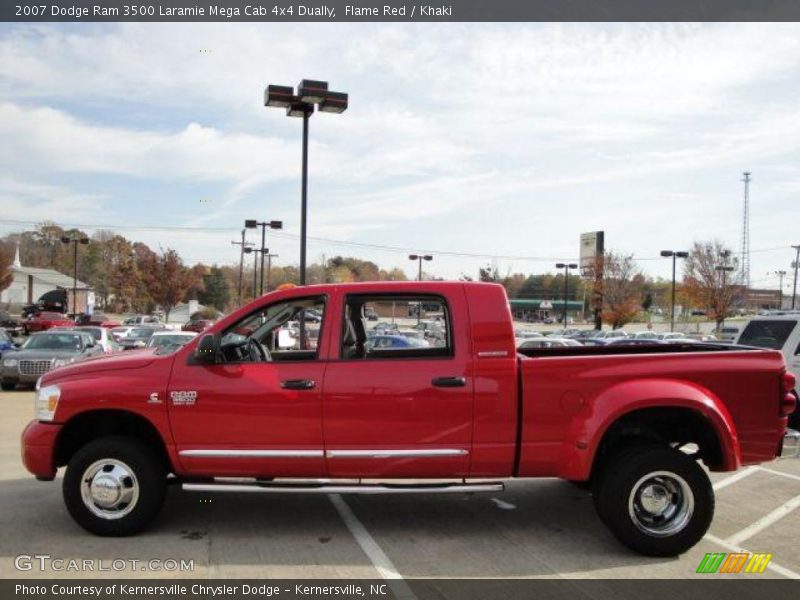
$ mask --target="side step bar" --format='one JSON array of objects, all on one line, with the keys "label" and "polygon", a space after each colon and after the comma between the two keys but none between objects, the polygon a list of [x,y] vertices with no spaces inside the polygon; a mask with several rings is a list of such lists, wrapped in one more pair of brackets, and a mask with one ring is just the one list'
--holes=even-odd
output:
[{"label": "side step bar", "polygon": [[504,483],[498,482],[443,484],[353,484],[314,483],[293,484],[289,483],[225,483],[209,482],[207,483],[182,483],[182,490],[193,492],[224,492],[247,493],[310,493],[333,494],[359,494],[460,493],[489,492],[500,492],[504,490]]}]

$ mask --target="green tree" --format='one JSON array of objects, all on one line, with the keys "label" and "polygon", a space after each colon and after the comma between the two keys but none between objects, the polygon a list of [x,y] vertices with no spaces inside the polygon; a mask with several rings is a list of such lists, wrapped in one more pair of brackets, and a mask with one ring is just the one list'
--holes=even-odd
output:
[{"label": "green tree", "polygon": [[198,299],[202,304],[215,307],[218,311],[224,311],[228,306],[231,300],[230,288],[223,270],[214,264],[203,278],[203,289],[198,295]]}]

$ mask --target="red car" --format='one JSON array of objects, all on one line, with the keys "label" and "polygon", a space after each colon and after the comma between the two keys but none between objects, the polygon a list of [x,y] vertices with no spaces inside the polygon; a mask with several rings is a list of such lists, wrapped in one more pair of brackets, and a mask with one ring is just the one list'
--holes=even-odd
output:
[{"label": "red car", "polygon": [[186,331],[200,333],[204,331],[213,325],[214,321],[211,320],[199,319],[189,321],[182,326],[182,331]]},{"label": "red car", "polygon": [[[787,415],[794,410],[793,380],[779,351],[706,344],[540,348],[517,352],[508,300],[501,285],[469,282],[374,282],[300,287],[269,293],[230,315],[174,353],[130,352],[59,368],[44,375],[37,393],[37,419],[27,426],[22,441],[24,466],[39,479],[51,481],[64,465],[63,494],[69,513],[85,530],[102,535],[129,535],[144,529],[161,509],[170,473],[186,492],[439,493],[500,491],[509,478],[556,477],[591,484],[599,517],[625,545],[645,555],[668,556],[684,552],[704,537],[714,514],[714,492],[703,464],[712,471],[730,471],[798,453],[798,433],[787,432]],[[404,348],[369,345],[368,308],[391,318],[400,333],[413,328],[418,318],[407,315],[409,305],[437,305],[443,335]],[[318,345],[310,350],[302,338],[317,327]],[[303,323],[303,313],[314,310],[322,316],[321,323]],[[419,483],[425,480],[455,480],[459,483]]]},{"label": "red car", "polygon": [[66,318],[63,314],[55,312],[40,312],[22,323],[22,328],[25,335],[36,332],[45,331],[53,327],[62,326],[74,326],[75,322],[73,320]]}]

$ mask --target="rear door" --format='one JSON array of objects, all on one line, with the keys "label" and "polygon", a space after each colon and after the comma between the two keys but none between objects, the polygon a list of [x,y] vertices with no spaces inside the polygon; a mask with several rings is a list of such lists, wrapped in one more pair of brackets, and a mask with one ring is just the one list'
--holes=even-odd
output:
[{"label": "rear door", "polygon": [[[333,477],[459,477],[468,475],[472,442],[474,387],[471,354],[467,323],[455,323],[454,319],[467,317],[462,287],[452,286],[447,296],[431,294],[346,294],[337,301],[339,328],[332,340],[334,357],[327,365],[323,406],[323,424],[328,472]],[[407,345],[384,348],[372,340],[377,329],[398,326],[392,335],[407,337]],[[419,338],[422,323],[436,323],[426,337]],[[378,321],[368,321],[367,315],[378,314]]]}]

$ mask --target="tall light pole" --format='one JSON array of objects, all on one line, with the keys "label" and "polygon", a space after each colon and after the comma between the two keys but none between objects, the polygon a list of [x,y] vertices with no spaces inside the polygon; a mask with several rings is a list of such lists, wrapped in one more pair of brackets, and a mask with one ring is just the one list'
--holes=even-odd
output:
[{"label": "tall light pole", "polygon": [[73,238],[66,236],[61,237],[61,242],[65,244],[73,244],[74,255],[73,260],[74,260],[73,269],[73,299],[72,308],[73,318],[77,318],[77,282],[78,260],[78,244],[85,245],[89,245],[89,239],[84,237],[80,238]]},{"label": "tall light pole", "polygon": [[422,281],[422,261],[433,261],[433,255],[424,255],[412,254],[408,256],[410,261],[418,261],[418,281]]},{"label": "tall light pole", "polygon": [[271,283],[271,266],[272,258],[276,258],[280,256],[277,254],[273,254],[268,252],[266,256],[267,256],[267,271],[266,288],[266,292],[269,292]]},{"label": "tall light pole", "polygon": [[674,331],[675,309],[676,287],[676,264],[677,258],[688,258],[689,254],[687,251],[680,251],[664,250],[660,253],[662,257],[672,257],[671,303],[670,322],[670,332]]},{"label": "tall light pole", "polygon": [[252,243],[246,242],[245,235],[246,237],[246,229],[242,229],[241,234],[241,242],[231,241],[232,245],[241,245],[239,274],[238,283],[238,305],[241,306],[243,298],[243,265],[245,250],[246,246],[252,246]]},{"label": "tall light pole", "polygon": [[[735,267],[728,264],[728,259],[731,252],[726,250],[721,253],[721,257],[723,260],[723,264],[715,267],[715,271],[721,274],[722,292],[724,298],[727,294],[727,273],[735,271]],[[720,324],[724,325],[725,314],[723,314],[723,318]],[[727,313],[727,306],[726,304],[725,312]]]},{"label": "tall light pole", "polygon": [[265,91],[264,98],[265,106],[285,108],[287,117],[303,117],[302,148],[301,218],[300,277],[300,285],[305,285],[306,281],[307,214],[308,137],[309,119],[313,113],[316,106],[320,112],[341,113],[348,108],[348,94],[339,92],[329,91],[327,82],[303,79],[297,87],[297,92],[290,86],[268,85]]},{"label": "tall light pole", "polygon": [[258,262],[259,249],[248,246],[244,248],[244,254],[253,254],[254,260],[253,265],[254,269],[253,280],[253,299],[258,298],[257,291]]},{"label": "tall light pole", "polygon": [[258,227],[262,228],[261,245],[259,252],[261,255],[260,265],[261,273],[259,291],[259,295],[263,295],[264,291],[264,256],[268,251],[265,246],[266,241],[265,234],[266,228],[275,229],[282,229],[282,221],[268,221],[260,222],[256,220],[245,220],[245,228],[254,229]]},{"label": "tall light pole", "polygon": [[800,267],[800,245],[794,245],[792,246],[796,251],[796,258],[793,265],[794,269],[794,274],[793,291],[791,307],[794,311],[795,307],[797,293],[798,271],[798,267]]},{"label": "tall light pole", "polygon": [[566,330],[568,323],[568,284],[569,270],[578,268],[578,265],[574,263],[556,263],[555,267],[558,269],[564,269],[564,288],[563,311],[564,327]]},{"label": "tall light pole", "polygon": [[783,282],[784,278],[788,273],[784,270],[780,270],[773,273],[779,277],[779,295],[778,310],[782,310],[783,286]]}]

